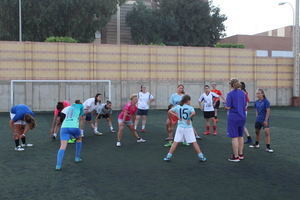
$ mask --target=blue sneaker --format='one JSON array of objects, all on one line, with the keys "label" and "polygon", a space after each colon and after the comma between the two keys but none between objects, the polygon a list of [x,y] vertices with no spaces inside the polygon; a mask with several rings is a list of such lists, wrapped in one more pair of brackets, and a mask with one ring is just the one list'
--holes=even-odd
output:
[{"label": "blue sneaker", "polygon": [[200,162],[206,162],[207,160],[207,158],[203,156],[202,158],[199,158]]},{"label": "blue sneaker", "polygon": [[62,167],[60,166],[56,166],[55,170],[57,171],[61,171],[62,169]]},{"label": "blue sneaker", "polygon": [[171,160],[171,158],[165,157],[163,160],[167,162],[170,162]]},{"label": "blue sneaker", "polygon": [[75,158],[75,162],[77,163],[82,162],[82,159],[80,158]]},{"label": "blue sneaker", "polygon": [[243,143],[246,144],[252,144],[252,140],[253,139],[249,138]]}]

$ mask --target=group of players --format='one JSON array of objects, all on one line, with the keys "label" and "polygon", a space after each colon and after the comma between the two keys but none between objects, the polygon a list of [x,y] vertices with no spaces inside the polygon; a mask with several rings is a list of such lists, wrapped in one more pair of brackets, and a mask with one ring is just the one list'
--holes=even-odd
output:
[{"label": "group of players", "polygon": [[[228,160],[234,162],[239,162],[245,158],[243,153],[244,143],[249,144],[251,148],[259,148],[260,134],[261,128],[265,130],[266,151],[272,153],[273,151],[270,145],[270,130],[269,126],[270,112],[270,104],[265,95],[263,89],[258,89],[256,94],[257,100],[255,101],[256,117],[255,129],[256,131],[256,140],[254,144],[245,125],[249,99],[245,84],[235,79],[230,80],[231,91],[225,99],[221,91],[216,88],[217,86],[215,82],[211,83],[211,86],[205,84],[204,92],[198,100],[200,108],[203,112],[205,121],[205,126],[204,135],[209,135],[212,129],[215,136],[217,135],[218,111],[222,99],[225,109],[228,109],[227,120],[227,136],[232,138],[232,147],[233,153]],[[115,133],[112,123],[112,102],[102,103],[102,95],[99,93],[83,102],[77,99],[73,105],[67,101],[58,102],[54,112],[54,116],[51,131],[51,137],[55,140],[60,132],[61,145],[57,155],[56,170],[61,170],[64,153],[67,147],[68,143],[76,143],[75,162],[82,162],[80,155],[82,144],[82,139],[84,136],[84,127],[85,123],[89,124],[92,128],[95,135],[103,135],[98,130],[99,120],[104,119],[108,122],[111,132]],[[177,92],[170,96],[166,125],[167,135],[165,147],[171,147],[168,153],[164,158],[165,161],[170,161],[179,143],[189,146],[191,143],[194,148],[200,161],[206,161],[207,159],[202,152],[196,140],[201,138],[193,126],[192,121],[194,116],[196,115],[195,110],[191,105],[191,97],[185,94],[184,85],[178,85]],[[118,127],[116,147],[121,147],[124,128],[128,127],[133,136],[136,138],[137,143],[142,143],[147,142],[139,134],[138,132],[146,132],[146,126],[148,111],[152,102],[155,101],[154,96],[147,90],[145,86],[141,86],[140,92],[131,96],[129,101],[123,108],[118,117]],[[26,143],[26,133],[35,127],[35,115],[27,105],[19,104],[11,108],[10,115],[10,123],[16,147],[15,151],[23,151],[28,147],[32,147],[33,144]],[[142,120],[142,128],[138,131],[138,125],[141,118]],[[244,142],[243,136],[245,132],[248,141]],[[174,138],[174,128],[177,126],[176,132]]]}]

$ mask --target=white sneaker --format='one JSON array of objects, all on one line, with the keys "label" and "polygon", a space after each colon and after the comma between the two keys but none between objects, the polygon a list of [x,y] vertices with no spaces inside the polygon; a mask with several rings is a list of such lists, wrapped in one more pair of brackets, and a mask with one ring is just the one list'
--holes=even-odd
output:
[{"label": "white sneaker", "polygon": [[20,146],[16,147],[15,146],[15,151],[24,151],[25,149]]},{"label": "white sneaker", "polygon": [[83,138],[84,137],[84,133],[81,133],[80,136],[81,137]]},{"label": "white sneaker", "polygon": [[266,147],[266,152],[273,153],[275,151],[273,149],[267,148]]},{"label": "white sneaker", "polygon": [[98,136],[100,136],[104,134],[98,131],[94,131],[94,134]]},{"label": "white sneaker", "polygon": [[116,147],[121,147],[121,142],[117,142],[116,145]]},{"label": "white sneaker", "polygon": [[256,149],[260,148],[259,143],[258,145],[252,144],[248,146],[251,148],[258,148]]},{"label": "white sneaker", "polygon": [[35,145],[31,144],[21,144],[21,147],[33,147]]},{"label": "white sneaker", "polygon": [[113,133],[117,132],[113,129],[111,129],[111,132]]},{"label": "white sneaker", "polygon": [[141,138],[137,140],[137,143],[145,143],[147,141]]}]

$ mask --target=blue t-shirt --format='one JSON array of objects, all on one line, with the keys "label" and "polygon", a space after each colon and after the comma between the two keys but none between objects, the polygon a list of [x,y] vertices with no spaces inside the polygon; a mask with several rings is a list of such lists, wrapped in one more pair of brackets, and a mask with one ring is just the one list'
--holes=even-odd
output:
[{"label": "blue t-shirt", "polygon": [[262,99],[264,100],[258,100],[255,102],[255,106],[257,113],[256,122],[264,122],[266,117],[267,109],[270,108],[270,102],[266,99]]},{"label": "blue t-shirt", "polygon": [[64,128],[79,128],[79,118],[84,115],[84,108],[82,104],[73,104],[73,105],[66,108],[62,111],[66,116],[63,122],[61,127]]},{"label": "blue t-shirt", "polygon": [[169,103],[173,105],[174,106],[179,104],[183,96],[184,95],[180,95],[177,93],[173,93],[175,94],[172,94],[169,100]]},{"label": "blue t-shirt", "polygon": [[15,122],[19,120],[24,120],[25,113],[26,114],[28,114],[33,116],[34,117],[35,115],[28,106],[23,104],[20,104],[12,107],[10,112],[15,115],[12,120]]},{"label": "blue t-shirt", "polygon": [[231,108],[228,112],[228,117],[232,119],[233,120],[246,120],[246,108],[247,104],[246,97],[245,93],[242,90],[236,89],[228,93],[226,100],[226,107],[230,107]]},{"label": "blue t-shirt", "polygon": [[187,128],[192,128],[192,123],[191,121],[189,125],[187,122],[187,120],[191,120],[191,117],[190,117],[193,112],[195,112],[194,108],[191,106],[186,104],[182,106],[178,105],[172,108],[171,110],[177,113],[179,118],[178,123],[178,127]]}]

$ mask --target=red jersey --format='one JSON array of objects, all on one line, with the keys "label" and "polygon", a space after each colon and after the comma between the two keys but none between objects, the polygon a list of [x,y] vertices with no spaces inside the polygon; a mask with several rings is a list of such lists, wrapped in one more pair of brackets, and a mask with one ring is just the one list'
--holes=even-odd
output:
[{"label": "red jersey", "polygon": [[[63,107],[65,108],[69,106],[71,106],[71,104],[67,101],[63,101]],[[55,108],[54,112],[54,116],[57,116],[58,115],[60,111],[56,108]]]},{"label": "red jersey", "polygon": [[[222,96],[222,92],[220,90],[214,89],[210,91],[214,93],[215,93],[220,96]],[[213,99],[216,103],[216,101],[220,101],[220,98],[218,97],[216,97]]]},{"label": "red jersey", "polygon": [[125,121],[131,121],[131,116],[132,118],[133,114],[134,116],[137,110],[138,109],[136,105],[132,105],[131,102],[128,102],[123,108],[122,112],[119,114],[118,119],[124,120],[123,119],[123,118],[126,112],[127,113],[127,117],[126,115]]}]

